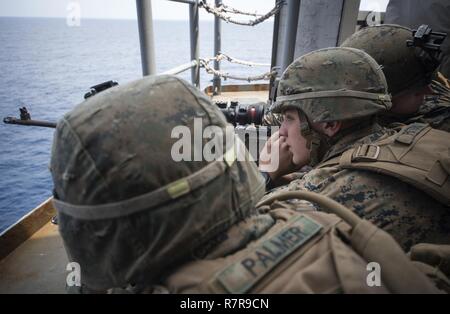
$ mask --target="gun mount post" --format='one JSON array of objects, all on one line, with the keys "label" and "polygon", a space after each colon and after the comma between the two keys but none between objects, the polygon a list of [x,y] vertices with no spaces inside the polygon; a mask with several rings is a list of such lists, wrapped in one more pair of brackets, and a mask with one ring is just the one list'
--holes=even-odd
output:
[{"label": "gun mount post", "polygon": [[155,58],[154,43],[153,24],[152,13],[151,0],[136,0],[136,4],[138,20],[139,35],[140,41],[141,57],[143,76],[149,75],[156,74]]},{"label": "gun mount post", "polygon": [[193,3],[189,4],[190,38],[191,60],[195,60],[197,64],[191,70],[191,79],[192,83],[198,88],[200,88],[200,74],[199,51],[199,9],[198,0]]},{"label": "gun mount post", "polygon": [[[221,51],[221,20],[219,17],[215,16],[214,21],[214,56],[217,56]],[[213,82],[213,88],[214,86],[213,93],[215,95],[219,95],[221,92],[221,80],[220,76],[216,75],[214,75]],[[214,69],[217,71],[221,70],[220,69],[220,61],[216,60],[214,62]],[[215,0],[215,4],[217,8],[218,7],[222,5],[222,0]]]}]

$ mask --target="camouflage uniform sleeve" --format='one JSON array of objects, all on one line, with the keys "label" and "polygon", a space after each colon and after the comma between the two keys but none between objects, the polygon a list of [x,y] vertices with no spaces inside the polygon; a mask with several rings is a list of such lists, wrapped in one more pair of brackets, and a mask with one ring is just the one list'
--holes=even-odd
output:
[{"label": "camouflage uniform sleeve", "polygon": [[433,91],[434,95],[430,97],[421,107],[418,113],[419,113],[420,122],[424,122],[429,124],[434,128],[448,132],[450,132],[450,82],[444,77],[442,76],[435,80],[431,83],[431,87]]},{"label": "camouflage uniform sleeve", "polygon": [[[307,190],[319,193],[330,197],[352,210],[361,217],[365,218],[391,234],[406,251],[413,245],[421,242],[434,243],[450,243],[450,211],[432,198],[411,186],[394,178],[372,172],[357,170],[340,170],[336,168],[330,167],[329,168],[315,169],[306,174],[302,179],[291,182],[287,189],[292,190]],[[301,210],[304,206],[298,206]]]},{"label": "camouflage uniform sleeve", "polygon": [[450,102],[446,103],[441,102],[437,102],[433,100],[425,103],[420,109],[419,113],[421,115],[408,121],[407,124],[418,122],[427,123],[432,127],[439,130],[450,132]]}]

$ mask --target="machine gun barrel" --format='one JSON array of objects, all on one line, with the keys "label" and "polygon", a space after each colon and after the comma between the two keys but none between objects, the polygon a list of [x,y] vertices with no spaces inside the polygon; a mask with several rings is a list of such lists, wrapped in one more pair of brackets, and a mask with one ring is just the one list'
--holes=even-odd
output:
[{"label": "machine gun barrel", "polygon": [[[13,124],[29,126],[35,126],[52,128],[56,128],[57,123],[55,122],[44,121],[36,120],[31,120],[31,116],[26,107],[21,107],[23,108],[19,108],[20,114],[20,118],[10,117],[5,117],[2,121],[6,124]],[[110,88],[119,85],[116,81],[109,80],[111,81],[104,82],[90,87],[90,91],[84,95],[85,100],[86,99],[95,95],[101,92]]]},{"label": "machine gun barrel", "polygon": [[20,117],[19,119],[12,117],[5,117],[3,120],[4,123],[9,124],[15,124],[29,126],[35,126],[52,128],[56,128],[56,123],[54,122],[42,121],[36,120],[32,120],[30,114],[26,108],[27,107],[21,107],[23,108],[19,108],[20,113]]},{"label": "machine gun barrel", "polygon": [[18,119],[13,117],[5,117],[3,121],[4,123],[9,124],[15,124],[29,126],[35,126],[52,128],[56,128],[56,124],[57,123],[53,122],[34,120],[29,119],[27,120]]}]

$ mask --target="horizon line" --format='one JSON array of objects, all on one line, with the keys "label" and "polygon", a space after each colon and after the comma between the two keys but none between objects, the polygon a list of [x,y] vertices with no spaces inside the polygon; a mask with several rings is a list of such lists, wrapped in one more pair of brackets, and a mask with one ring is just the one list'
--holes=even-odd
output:
[{"label": "horizon line", "polygon": [[[0,18],[33,18],[54,19],[66,19],[66,17],[56,16],[28,16],[4,15],[0,15]],[[113,18],[91,17],[87,17],[85,18],[81,18],[81,20],[110,20],[131,21],[137,21],[137,18]],[[189,22],[189,19],[170,19],[158,18],[154,18],[153,21],[180,21]],[[199,22],[214,22],[214,19],[199,19]],[[273,22],[272,18],[265,20],[269,22]],[[228,24],[232,24],[233,23],[228,23],[224,21],[224,22]]]}]

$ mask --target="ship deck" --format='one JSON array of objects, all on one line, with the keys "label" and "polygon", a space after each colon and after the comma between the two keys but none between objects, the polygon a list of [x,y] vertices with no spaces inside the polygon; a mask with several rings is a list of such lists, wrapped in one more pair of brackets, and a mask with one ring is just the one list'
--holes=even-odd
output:
[{"label": "ship deck", "polygon": [[49,222],[0,262],[0,293],[65,293],[65,285],[67,273],[66,268],[68,261],[61,238],[58,232],[58,227]]}]

